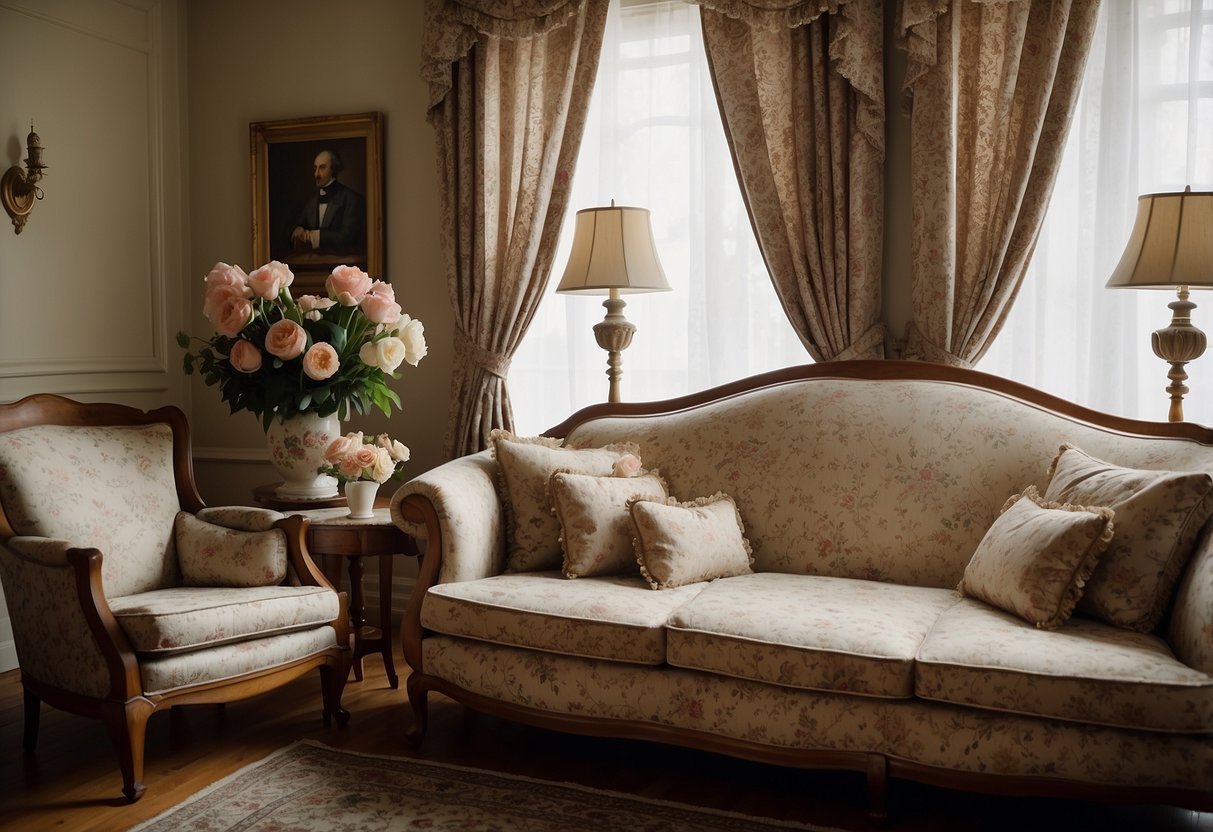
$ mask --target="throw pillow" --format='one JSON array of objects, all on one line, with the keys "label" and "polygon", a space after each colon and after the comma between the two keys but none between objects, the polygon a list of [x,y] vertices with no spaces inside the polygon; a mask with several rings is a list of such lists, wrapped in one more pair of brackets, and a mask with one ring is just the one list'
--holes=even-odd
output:
[{"label": "throw pillow", "polygon": [[598,449],[578,449],[563,447],[560,440],[543,437],[521,438],[501,429],[490,433],[490,445],[498,466],[498,479],[507,524],[507,569],[512,572],[518,572],[560,568],[562,560],[559,520],[552,514],[547,492],[548,481],[553,473],[560,470],[596,476],[610,476],[618,460],[627,454],[638,455],[637,446],[629,442]]},{"label": "throw pillow", "polygon": [[1117,534],[1089,584],[1078,609],[1113,624],[1140,632],[1151,632],[1164,614],[1181,571],[1192,554],[1197,535],[1213,510],[1213,477],[1204,472],[1183,472],[1124,468],[1095,458],[1065,443],[1051,465],[1045,499],[1078,504],[1107,506],[1115,511]]},{"label": "throw pillow", "polygon": [[1104,507],[1094,508],[1061,504],[1042,500],[1035,486],[1029,486],[1023,493],[1010,498],[983,538],[966,568],[958,589],[962,593],[1017,615],[1041,629],[1055,629],[1068,620],[1083,593],[1084,586],[1113,537],[1113,510]]},{"label": "throw pillow", "polygon": [[277,529],[260,532],[247,532],[212,524],[198,519],[189,513],[181,512],[177,516],[174,528],[177,555],[185,586],[232,587],[272,586],[281,583],[287,572],[287,545],[284,533]]},{"label": "throw pillow", "polygon": [[641,571],[653,589],[667,589],[701,581],[750,573],[753,560],[750,544],[744,535],[744,527],[735,502],[727,495],[719,492],[712,496],[683,503],[672,498],[662,501],[641,498],[628,501],[628,505],[635,533],[634,549]]},{"label": "throw pillow", "polygon": [[631,523],[627,503],[630,498],[643,497],[665,501],[669,489],[656,471],[633,477],[597,477],[558,471],[549,480],[549,492],[553,509],[561,528],[560,540],[564,551],[563,572],[569,578],[624,574],[636,571],[636,562],[632,547]]}]

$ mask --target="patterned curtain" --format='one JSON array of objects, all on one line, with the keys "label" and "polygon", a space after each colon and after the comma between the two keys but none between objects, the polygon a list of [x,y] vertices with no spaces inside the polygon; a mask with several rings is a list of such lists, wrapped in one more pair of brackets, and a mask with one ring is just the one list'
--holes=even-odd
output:
[{"label": "patterned curtain", "polygon": [[455,364],[445,454],[451,458],[483,449],[492,428],[514,428],[506,381],[510,360],[532,320],[550,274],[600,52],[608,0],[427,0],[421,75],[430,85],[429,119],[438,137],[443,244],[455,322]]},{"label": "patterned curtain", "polygon": [[1052,190],[1097,21],[1098,0],[902,0],[897,30],[909,54],[905,91],[911,102],[912,251],[911,280],[912,317],[904,357],[962,366],[972,366],[996,336],[1017,293],[1035,244]]},{"label": "patterned curtain", "polygon": [[800,0],[691,0],[701,5],[705,44],[729,144],[755,234],[784,311],[811,356],[818,361],[853,358],[881,358],[884,354],[884,329],[881,319],[883,216],[884,108],[882,3],[878,0],[805,1]]}]

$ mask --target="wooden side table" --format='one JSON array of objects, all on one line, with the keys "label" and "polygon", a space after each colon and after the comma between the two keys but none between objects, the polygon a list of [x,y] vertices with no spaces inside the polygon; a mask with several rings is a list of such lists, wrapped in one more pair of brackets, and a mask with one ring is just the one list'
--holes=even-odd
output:
[{"label": "wooden side table", "polygon": [[[254,499],[267,507],[308,518],[310,522],[307,540],[310,554],[347,559],[351,594],[350,613],[353,636],[353,669],[357,682],[363,679],[362,657],[376,653],[381,654],[390,685],[394,689],[399,687],[393,659],[391,614],[393,558],[397,555],[416,556],[418,552],[415,542],[392,522],[386,499],[377,500],[373,519],[349,519],[347,506],[301,509],[297,501],[285,506],[274,497],[272,485],[254,488]],[[365,557],[377,557],[379,562],[379,626],[366,625],[362,584]],[[329,579],[337,586],[340,582],[340,568],[335,572],[325,569]]]}]

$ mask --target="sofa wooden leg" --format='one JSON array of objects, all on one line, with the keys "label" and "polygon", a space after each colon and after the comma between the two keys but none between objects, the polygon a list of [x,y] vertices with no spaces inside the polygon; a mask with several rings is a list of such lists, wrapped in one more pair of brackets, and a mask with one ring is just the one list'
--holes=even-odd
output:
[{"label": "sofa wooden leg", "polygon": [[413,722],[406,732],[406,738],[410,745],[415,748],[421,744],[426,733],[428,717],[428,689],[423,685],[419,674],[413,673],[407,679],[406,686],[408,697],[413,713]]},{"label": "sofa wooden leg", "polygon": [[879,754],[870,754],[867,760],[867,779],[869,803],[869,817],[874,825],[882,826],[887,819],[887,789],[888,783],[887,758]]},{"label": "sofa wooden leg", "polygon": [[116,752],[123,779],[123,795],[132,803],[140,799],[146,789],[142,782],[146,725],[152,711],[151,704],[140,700],[133,700],[125,703],[106,702],[102,707],[101,716]]},{"label": "sofa wooden leg", "polygon": [[37,742],[39,730],[41,701],[33,692],[25,687],[24,692],[24,712],[23,749],[25,753],[30,754],[34,752]]}]

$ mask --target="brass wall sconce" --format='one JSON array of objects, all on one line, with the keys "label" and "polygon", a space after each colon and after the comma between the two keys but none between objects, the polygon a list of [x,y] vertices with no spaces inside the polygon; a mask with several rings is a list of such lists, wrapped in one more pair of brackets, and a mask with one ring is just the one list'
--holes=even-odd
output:
[{"label": "brass wall sconce", "polygon": [[37,186],[47,167],[42,161],[43,146],[31,123],[31,130],[27,137],[27,157],[24,161],[26,166],[25,170],[16,165],[11,166],[0,179],[0,202],[10,217],[16,234],[20,234],[24,227],[32,210],[35,199],[41,200],[44,195],[42,189]]}]

